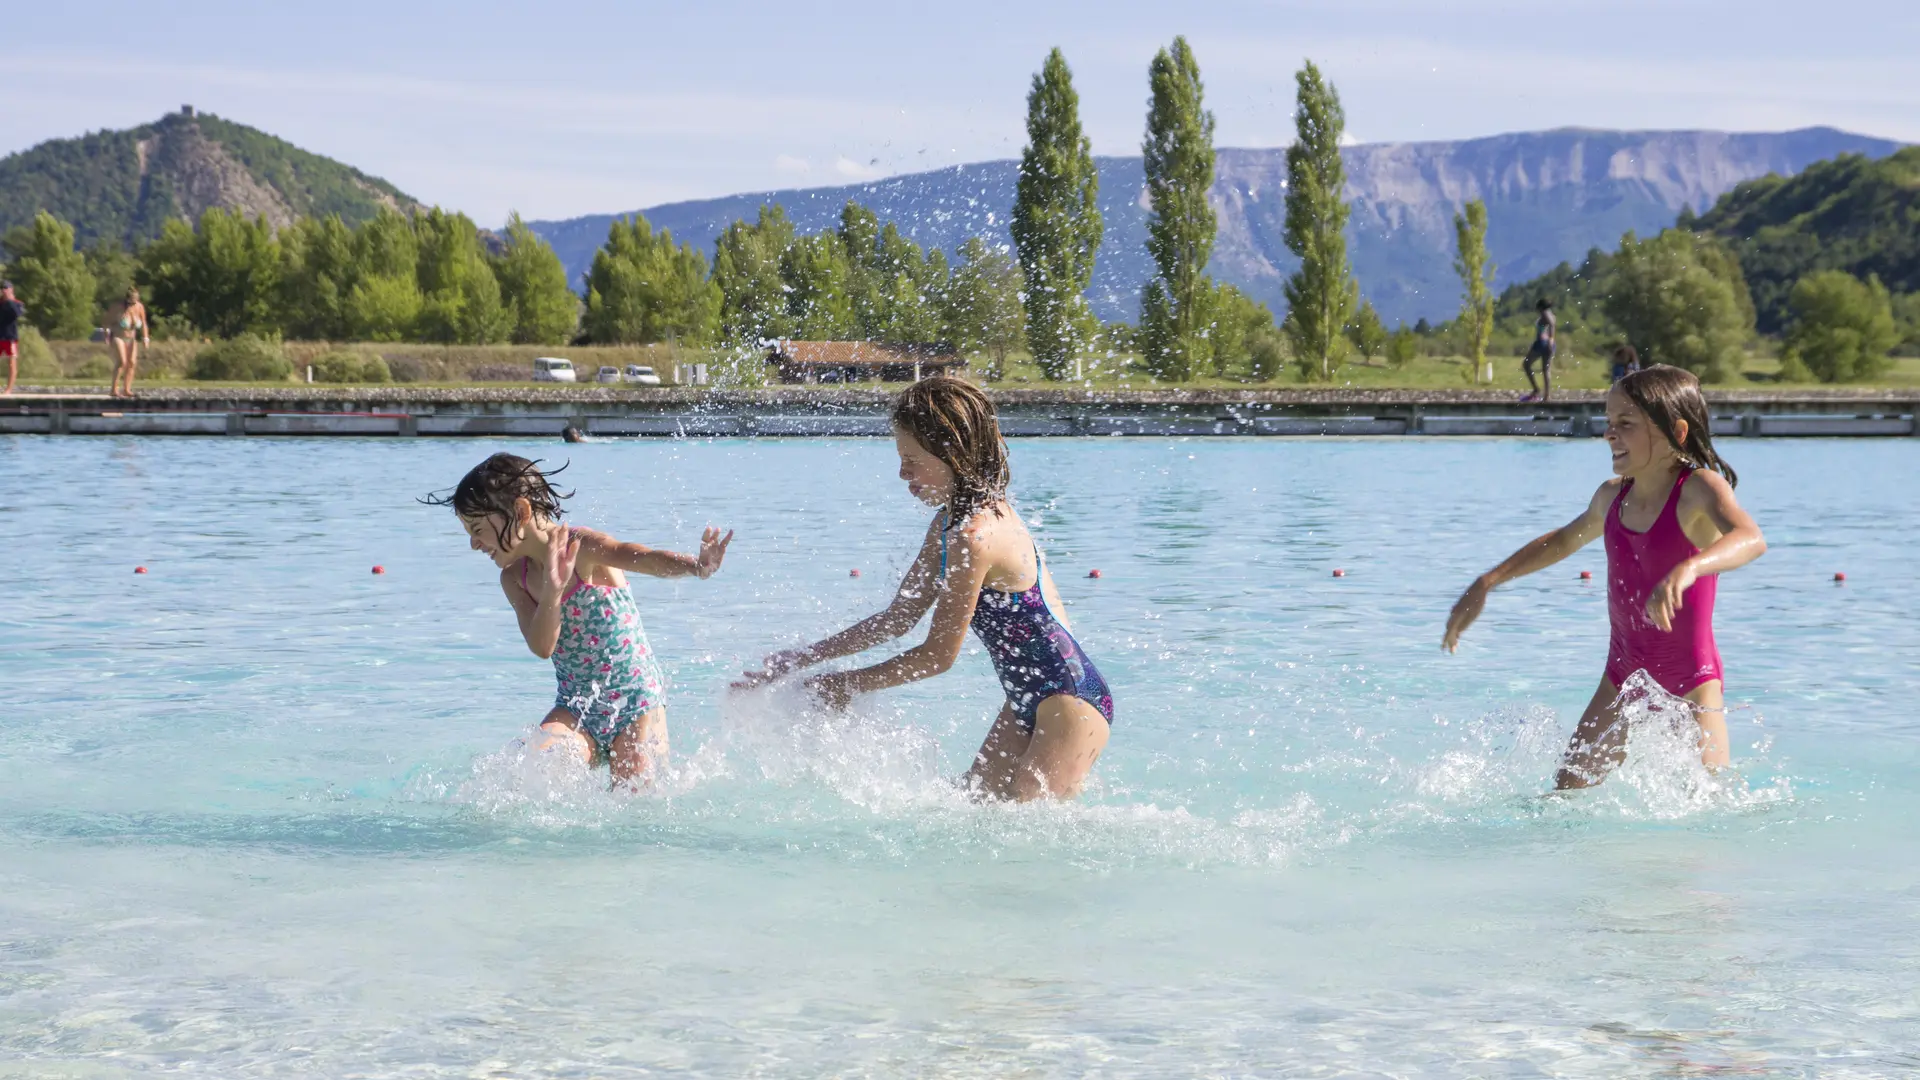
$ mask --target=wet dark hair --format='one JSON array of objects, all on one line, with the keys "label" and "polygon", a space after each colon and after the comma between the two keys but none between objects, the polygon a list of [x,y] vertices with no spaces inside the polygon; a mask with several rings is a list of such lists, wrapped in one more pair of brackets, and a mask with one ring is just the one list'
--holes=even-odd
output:
[{"label": "wet dark hair", "polygon": [[564,470],[566,464],[544,473],[539,468],[540,462],[504,452],[494,454],[468,472],[451,492],[434,492],[418,500],[429,505],[451,507],[459,516],[480,518],[497,513],[504,517],[508,525],[513,525],[515,502],[521,498],[526,498],[535,514],[555,521],[565,513],[560,501],[572,497],[574,492],[558,493],[549,478]]},{"label": "wet dark hair", "polygon": [[1005,497],[1010,480],[1007,449],[991,402],[979,388],[962,379],[945,375],[926,378],[900,393],[892,410],[891,422],[954,471],[955,483],[947,509],[950,521],[963,521],[985,506],[999,513],[998,502]]},{"label": "wet dark hair", "polygon": [[1553,304],[1551,300],[1545,297],[1540,297],[1536,303],[1536,309],[1543,311],[1553,308]]},{"label": "wet dark hair", "polygon": [[[1678,452],[1682,461],[1697,468],[1707,468],[1719,472],[1731,486],[1737,486],[1737,474],[1714,450],[1711,439],[1710,418],[1698,378],[1684,369],[1664,364],[1653,364],[1622,378],[1616,385],[1648,418]],[[1676,437],[1677,421],[1686,421],[1687,433],[1684,443]]]}]

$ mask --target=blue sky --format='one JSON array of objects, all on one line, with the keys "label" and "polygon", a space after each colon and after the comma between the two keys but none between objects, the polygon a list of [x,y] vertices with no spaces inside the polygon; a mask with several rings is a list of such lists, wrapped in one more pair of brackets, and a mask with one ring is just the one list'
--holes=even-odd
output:
[{"label": "blue sky", "polygon": [[513,208],[532,218],[564,217],[765,188],[821,185],[1019,153],[1027,83],[1052,45],[1066,49],[1096,153],[1136,154],[1144,116],[1147,65],[1157,48],[1184,32],[1200,60],[1220,145],[1278,146],[1290,141],[1292,74],[1303,56],[1319,61],[1343,95],[1351,135],[1361,141],[1447,139],[1564,126],[1777,130],[1817,124],[1920,142],[1920,4],[1913,0],[1520,2],[1516,0],[1166,3],[1109,2],[791,3],[407,3],[49,3],[26,0],[0,20],[0,154],[88,130],[133,126],[186,103],[260,128],[388,179],[415,196],[496,224]]}]

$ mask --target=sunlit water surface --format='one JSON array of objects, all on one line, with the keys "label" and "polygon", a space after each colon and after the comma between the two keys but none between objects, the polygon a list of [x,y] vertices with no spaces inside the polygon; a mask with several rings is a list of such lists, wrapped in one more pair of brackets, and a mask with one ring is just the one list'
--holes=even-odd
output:
[{"label": "sunlit water surface", "polygon": [[[1728,443],[1773,551],[1722,584],[1719,613],[1737,770],[1709,778],[1665,718],[1643,713],[1628,766],[1598,791],[1544,799],[1559,749],[1602,666],[1606,627],[1599,548],[1499,593],[1457,657],[1436,648],[1448,605],[1473,574],[1577,511],[1607,468],[1598,442],[1102,440],[1015,443],[1015,494],[1119,703],[1111,745],[1077,806],[972,806],[951,789],[1000,701],[977,649],[940,680],[876,697],[845,719],[811,715],[789,693],[728,700],[727,678],[768,650],[837,628],[884,604],[926,524],[884,442],[556,442],[7,439],[0,453],[0,1075],[404,1076],[1549,1075],[1881,1076],[1920,1069],[1920,797],[1920,559],[1920,440]],[[689,549],[709,521],[740,531],[724,573],[710,582],[636,580],[635,591],[670,679],[674,766],[654,793],[628,798],[513,748],[552,700],[551,666],[526,652],[492,570],[445,511],[414,502],[500,447],[572,461],[573,519],[643,543]]]}]

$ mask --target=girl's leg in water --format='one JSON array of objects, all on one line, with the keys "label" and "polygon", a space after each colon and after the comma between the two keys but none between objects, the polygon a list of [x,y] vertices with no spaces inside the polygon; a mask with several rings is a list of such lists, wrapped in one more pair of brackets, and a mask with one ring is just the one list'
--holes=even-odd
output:
[{"label": "girl's leg in water", "polygon": [[539,730],[545,738],[531,747],[537,753],[559,746],[578,756],[583,767],[589,767],[593,764],[595,756],[593,743],[581,729],[577,717],[567,709],[556,706],[540,721]]},{"label": "girl's leg in water", "polygon": [[1095,707],[1080,698],[1062,694],[1047,698],[1039,705],[1033,731],[1023,731],[1010,705],[1004,707],[981,747],[967,778],[985,795],[1022,802],[1044,797],[1066,799],[1078,796],[1085,779],[1108,741],[1111,726]]},{"label": "girl's leg in water", "polygon": [[[1615,684],[1603,677],[1573,736],[1556,777],[1556,790],[1590,787],[1600,782],[1625,759],[1627,728],[1617,706],[1619,691]],[[1730,745],[1725,723],[1723,685],[1717,679],[1690,690],[1684,699],[1695,706],[1693,715],[1701,730],[1700,747],[1703,766],[1714,772],[1730,764]]]},{"label": "girl's leg in water", "polygon": [[1556,790],[1584,788],[1598,783],[1625,759],[1626,726],[1617,706],[1619,688],[1604,676],[1583,714],[1566,751],[1555,781]]},{"label": "girl's leg in water", "polygon": [[616,786],[625,785],[636,788],[648,785],[666,761],[668,752],[666,716],[663,705],[648,711],[617,734],[609,749],[610,770]]}]

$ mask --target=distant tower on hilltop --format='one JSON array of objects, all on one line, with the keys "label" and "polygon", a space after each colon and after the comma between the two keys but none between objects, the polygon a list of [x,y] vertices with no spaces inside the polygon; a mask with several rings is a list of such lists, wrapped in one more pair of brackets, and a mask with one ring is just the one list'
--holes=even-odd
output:
[{"label": "distant tower on hilltop", "polygon": [[193,118],[195,114],[194,107],[190,104],[184,104],[180,110],[181,115],[186,118]]}]

